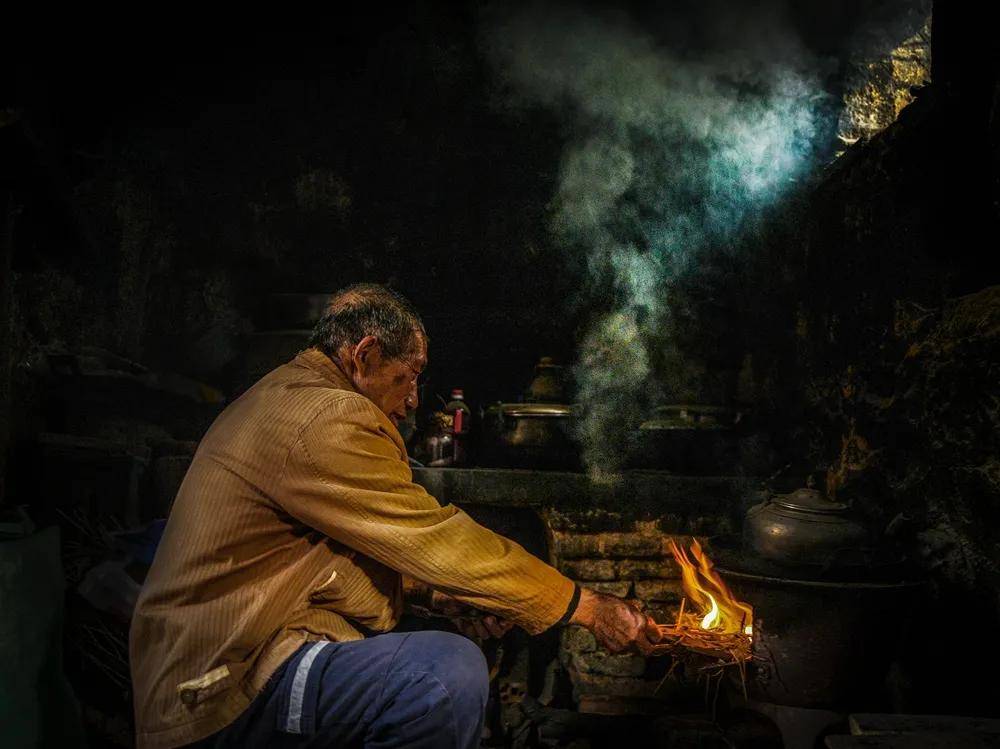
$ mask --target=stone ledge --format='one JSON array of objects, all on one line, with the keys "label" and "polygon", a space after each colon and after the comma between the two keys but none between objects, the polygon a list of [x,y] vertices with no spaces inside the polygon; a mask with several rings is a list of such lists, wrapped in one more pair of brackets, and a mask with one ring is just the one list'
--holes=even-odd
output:
[{"label": "stone ledge", "polygon": [[[745,505],[749,506],[756,479],[737,477],[681,476],[660,471],[628,471],[598,482],[584,473],[478,468],[413,468],[413,478],[442,503],[490,504],[503,506],[550,507],[573,509],[585,512],[589,509],[603,508],[625,516],[661,517],[675,512],[685,519],[697,514],[730,513],[741,515]],[[574,519],[568,519],[567,524],[572,526]],[[565,530],[579,530],[567,526]]]}]

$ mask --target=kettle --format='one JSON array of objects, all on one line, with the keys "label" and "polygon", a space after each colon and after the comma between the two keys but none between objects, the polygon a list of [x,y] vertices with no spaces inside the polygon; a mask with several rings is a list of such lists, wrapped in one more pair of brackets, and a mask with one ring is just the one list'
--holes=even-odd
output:
[{"label": "kettle", "polygon": [[870,535],[865,525],[851,515],[848,505],[827,499],[817,489],[801,488],[788,494],[773,495],[764,502],[751,507],[746,515],[743,531],[743,544],[745,550],[767,560],[793,565],[815,565],[834,566],[863,562],[869,553]]}]

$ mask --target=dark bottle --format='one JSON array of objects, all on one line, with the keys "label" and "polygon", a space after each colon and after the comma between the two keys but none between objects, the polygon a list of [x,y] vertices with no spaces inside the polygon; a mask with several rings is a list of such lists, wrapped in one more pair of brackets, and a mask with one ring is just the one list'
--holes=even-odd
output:
[{"label": "dark bottle", "polygon": [[454,458],[451,465],[456,466],[466,465],[468,453],[468,440],[471,423],[471,410],[464,400],[464,393],[462,389],[453,389],[451,393],[451,400],[445,405],[444,412],[452,417],[453,451]]}]

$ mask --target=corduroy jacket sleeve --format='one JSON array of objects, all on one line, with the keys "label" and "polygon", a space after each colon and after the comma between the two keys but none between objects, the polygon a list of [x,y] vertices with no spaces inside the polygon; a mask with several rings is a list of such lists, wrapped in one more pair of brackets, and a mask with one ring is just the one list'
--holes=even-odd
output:
[{"label": "corduroy jacket sleeve", "polygon": [[302,429],[290,450],[275,499],[293,517],[337,541],[475,607],[501,615],[535,634],[561,620],[574,596],[574,583],[515,543],[477,524],[467,514],[451,505],[442,506],[412,479],[403,444],[392,424],[370,401],[355,393],[339,395]]}]

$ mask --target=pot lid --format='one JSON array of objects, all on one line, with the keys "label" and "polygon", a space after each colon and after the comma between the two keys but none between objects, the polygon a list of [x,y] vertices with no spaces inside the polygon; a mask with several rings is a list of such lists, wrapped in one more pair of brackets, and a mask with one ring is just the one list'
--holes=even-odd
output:
[{"label": "pot lid", "polygon": [[692,404],[671,404],[657,407],[653,418],[644,421],[639,425],[639,429],[644,431],[663,430],[722,430],[729,429],[738,419],[738,412],[726,407],[719,406]]},{"label": "pot lid", "polygon": [[501,403],[496,406],[504,416],[519,417],[564,417],[572,415],[573,409],[570,405],[551,403]]},{"label": "pot lid", "polygon": [[789,494],[775,496],[771,501],[784,508],[803,512],[832,515],[839,515],[846,514],[849,510],[848,504],[827,500],[818,490],[807,488],[801,488]]}]

